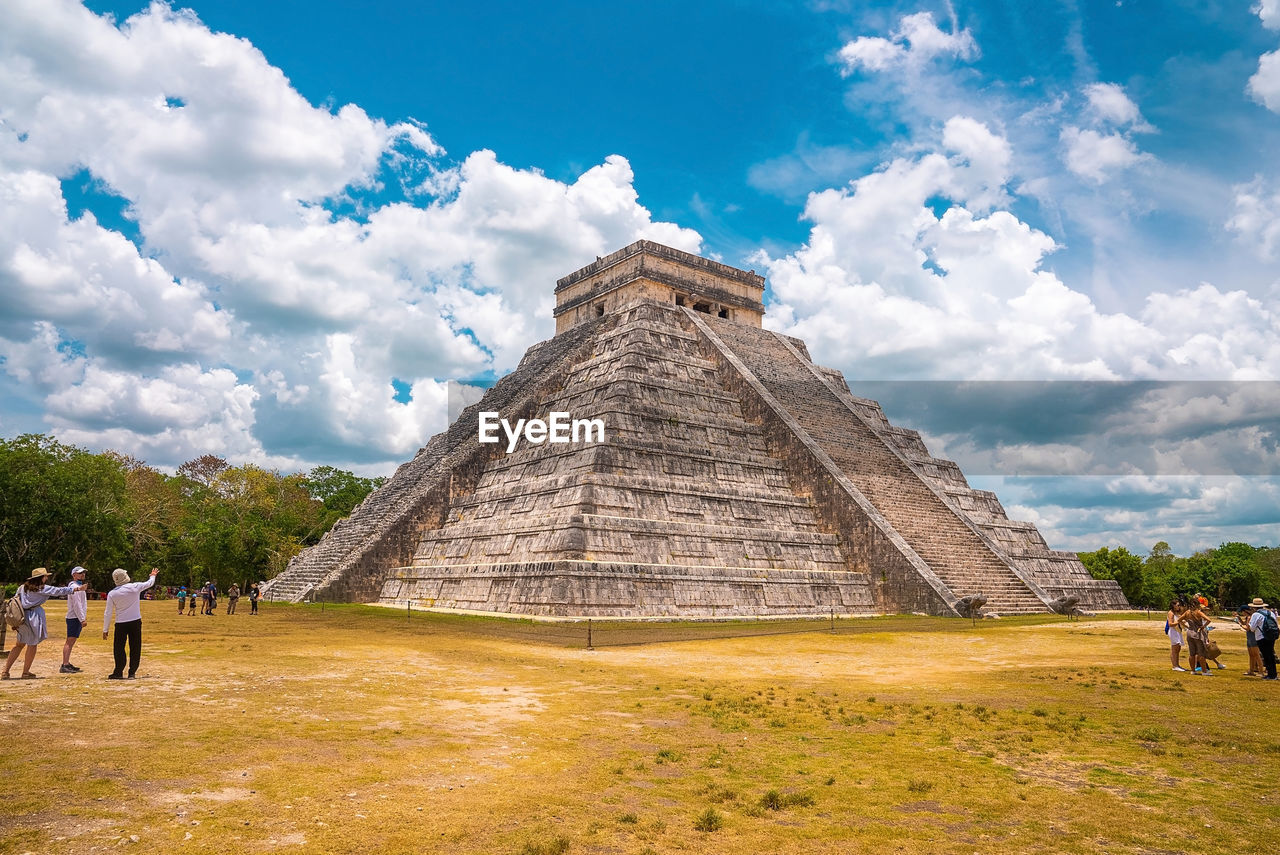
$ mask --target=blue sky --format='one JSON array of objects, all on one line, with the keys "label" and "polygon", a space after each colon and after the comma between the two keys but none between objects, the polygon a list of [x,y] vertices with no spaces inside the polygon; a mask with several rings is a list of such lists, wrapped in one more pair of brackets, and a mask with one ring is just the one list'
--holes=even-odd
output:
[{"label": "blue sky", "polygon": [[[446,378],[491,378],[510,369],[529,345],[550,335],[554,278],[642,236],[760,271],[769,278],[769,325],[805,339],[814,357],[856,381],[1231,381],[1212,394],[1178,385],[1150,388],[1127,411],[1099,413],[1118,442],[955,427],[957,409],[901,407],[936,452],[972,460],[1017,516],[1036,519],[1055,547],[1146,546],[1162,537],[1184,551],[1236,539],[1275,543],[1280,521],[1274,384],[1280,371],[1280,35],[1278,0],[1220,2],[527,4],[196,2],[169,7],[132,2],[17,0],[0,9],[0,299],[0,435],[43,430],[91,448],[115,447],[168,467],[208,451],[291,470],[324,463],[384,474],[445,425]],[[1118,459],[1154,422],[1167,427],[1134,462]],[[1067,479],[1028,479],[1015,473],[1056,468]],[[1209,406],[1216,426],[1186,428]]]}]

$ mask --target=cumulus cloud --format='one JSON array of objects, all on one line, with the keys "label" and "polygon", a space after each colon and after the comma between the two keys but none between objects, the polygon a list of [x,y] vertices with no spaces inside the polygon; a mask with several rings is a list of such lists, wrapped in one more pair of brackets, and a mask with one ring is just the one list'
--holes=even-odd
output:
[{"label": "cumulus cloud", "polygon": [[1248,91],[1253,98],[1273,112],[1280,113],[1280,50],[1262,54],[1259,60],[1258,70],[1250,78],[1248,82]]},{"label": "cumulus cloud", "polygon": [[1226,224],[1227,228],[1232,231],[1264,261],[1280,257],[1280,186],[1271,186],[1260,176],[1248,183],[1234,186],[1234,214]]},{"label": "cumulus cloud", "polygon": [[918,68],[942,56],[969,61],[978,55],[978,46],[968,28],[951,34],[938,28],[931,12],[919,12],[901,18],[898,26],[889,39],[872,36],[861,36],[845,44],[836,55],[843,75],[849,76],[861,69],[873,72],[879,72],[897,68]]},{"label": "cumulus cloud", "polygon": [[1106,312],[1043,266],[1058,243],[1005,210],[985,210],[1003,191],[1005,153],[994,133],[961,116],[948,123],[939,150],[895,160],[843,187],[810,195],[804,214],[813,225],[807,242],[796,251],[777,256],[761,253],[757,261],[768,271],[775,299],[766,323],[807,340],[815,357],[845,371],[851,378],[938,377],[977,379],[1092,379],[1143,378],[1274,379],[1280,360],[1280,304],[1206,284],[1149,295],[1140,313]]},{"label": "cumulus cloud", "polygon": [[[169,466],[212,449],[242,459],[285,464],[397,462],[446,424],[444,379],[506,372],[530,344],[551,334],[552,287],[557,276],[642,236],[696,252],[698,234],[654,219],[638,201],[629,162],[613,155],[568,183],[507,166],[486,150],[452,161],[419,121],[383,122],[354,105],[318,108],[294,90],[286,76],[245,39],[211,31],[193,14],[158,3],[118,25],[70,0],[16,0],[5,5],[0,40],[0,265],[0,368],[41,398],[47,423],[64,440],[118,448]],[[70,215],[58,180],[83,173],[123,202],[141,237],[138,244],[88,214]],[[370,192],[399,186],[403,200],[369,205]],[[393,378],[409,386],[409,400],[396,399]]]},{"label": "cumulus cloud", "polygon": [[1264,27],[1273,30],[1280,30],[1280,0],[1261,0],[1253,7],[1253,11],[1258,15],[1262,22]]},{"label": "cumulus cloud", "polygon": [[1152,158],[1139,150],[1132,136],[1137,133],[1152,133],[1155,129],[1143,119],[1138,107],[1117,83],[1095,83],[1084,87],[1083,92],[1087,104],[1084,114],[1093,124],[1091,129],[1068,124],[1060,131],[1060,140],[1063,147],[1063,161],[1071,172],[1096,184],[1102,184],[1119,172]]},{"label": "cumulus cloud", "polygon": [[1177,554],[1186,555],[1231,541],[1275,545],[1274,508],[1280,505],[1280,483],[1274,479],[1233,476],[1203,477],[1157,477],[1134,475],[1105,478],[1001,478],[975,479],[983,489],[997,490],[1011,516],[1034,522],[1049,542],[1059,549],[1092,550],[1102,546],[1123,546],[1141,554],[1160,541],[1168,542]]},{"label": "cumulus cloud", "polygon": [[[1280,50],[1263,54],[1260,58],[1257,71],[1250,78],[1247,84],[1247,92],[1257,101],[1273,112],[1280,113]],[[1271,30],[1280,30],[1280,0],[1262,0],[1252,8],[1259,17],[1264,27]]]},{"label": "cumulus cloud", "polygon": [[1114,172],[1125,169],[1139,162],[1143,157],[1132,140],[1118,133],[1103,134],[1093,130],[1068,126],[1060,133],[1064,148],[1064,162],[1073,173],[1100,184],[1106,181]]},{"label": "cumulus cloud", "polygon": [[1154,130],[1142,117],[1138,107],[1128,96],[1120,85],[1112,83],[1095,83],[1084,87],[1084,93],[1090,110],[1099,121],[1118,126],[1127,126],[1133,130],[1144,132]]}]

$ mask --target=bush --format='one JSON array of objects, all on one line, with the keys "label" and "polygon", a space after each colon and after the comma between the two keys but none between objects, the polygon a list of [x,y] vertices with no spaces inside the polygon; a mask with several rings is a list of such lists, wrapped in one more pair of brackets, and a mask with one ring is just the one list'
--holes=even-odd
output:
[{"label": "bush", "polygon": [[699,831],[708,833],[717,831],[723,827],[723,817],[714,807],[709,807],[696,818],[694,825],[695,829]]},{"label": "bush", "polygon": [[570,849],[570,841],[565,836],[558,836],[549,841],[540,843],[527,842],[521,851],[521,855],[562,855]]}]

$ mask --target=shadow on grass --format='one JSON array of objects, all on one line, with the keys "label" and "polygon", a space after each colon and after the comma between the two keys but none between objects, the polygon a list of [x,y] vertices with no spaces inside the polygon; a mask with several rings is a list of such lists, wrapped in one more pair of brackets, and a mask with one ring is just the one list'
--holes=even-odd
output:
[{"label": "shadow on grass", "polygon": [[[271,604],[272,608],[296,609],[303,613],[321,614],[344,625],[394,626],[422,634],[460,630],[474,635],[568,648],[616,647],[729,638],[819,633],[838,635],[899,632],[962,633],[992,629],[1068,623],[1067,617],[1051,614],[1024,615],[974,622],[967,619],[906,615],[859,617],[729,619],[675,620],[554,620],[445,612],[416,608],[395,609],[382,606],[357,604],[307,603],[303,604]],[[1146,618],[1142,612],[1101,615],[1090,620],[1138,620]]]}]

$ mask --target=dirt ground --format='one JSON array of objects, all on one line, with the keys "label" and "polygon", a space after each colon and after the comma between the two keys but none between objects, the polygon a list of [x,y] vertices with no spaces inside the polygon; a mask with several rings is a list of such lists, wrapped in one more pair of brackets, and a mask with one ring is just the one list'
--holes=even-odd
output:
[{"label": "dirt ground", "polygon": [[1209,852],[1235,846],[1246,826],[1255,840],[1280,832],[1280,690],[1244,676],[1243,635],[1222,622],[1217,634],[1227,669],[1207,678],[1171,672],[1160,621],[1136,619],[962,621],[906,617],[844,624],[830,631],[583,648],[568,629],[361,607],[265,606],[262,615],[176,615],[173,602],[144,603],[144,657],[137,681],[109,682],[110,644],[87,632],[73,657],[84,673],[57,675],[61,638],[43,644],[35,667],[44,680],[0,682],[0,721],[11,740],[0,758],[7,798],[0,810],[0,852],[469,852],[482,853],[849,852]]}]

